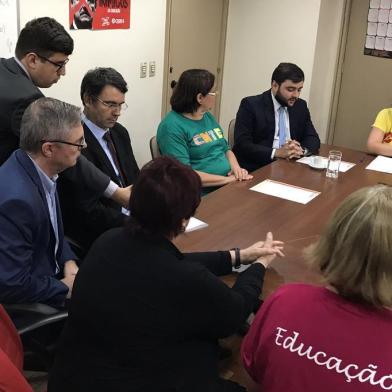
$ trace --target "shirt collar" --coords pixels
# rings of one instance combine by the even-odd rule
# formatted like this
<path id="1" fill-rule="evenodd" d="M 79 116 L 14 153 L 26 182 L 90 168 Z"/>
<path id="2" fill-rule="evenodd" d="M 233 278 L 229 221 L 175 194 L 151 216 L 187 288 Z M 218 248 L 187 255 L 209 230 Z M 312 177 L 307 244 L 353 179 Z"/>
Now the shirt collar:
<path id="1" fill-rule="evenodd" d="M 37 171 L 44 189 L 47 193 L 52 194 L 55 192 L 56 188 L 56 182 L 58 178 L 57 174 L 52 177 L 52 178 L 47 175 L 34 160 L 30 155 L 28 155 L 31 160 L 33 163 Z"/>
<path id="2" fill-rule="evenodd" d="M 271 89 L 271 95 L 274 108 L 274 111 L 277 112 L 282 106 L 276 99 Z"/>
<path id="3" fill-rule="evenodd" d="M 108 128 L 104 129 L 98 126 L 88 119 L 84 112 L 81 115 L 81 119 L 83 123 L 87 126 L 98 140 L 103 139 L 104 136 L 109 129 Z"/>
<path id="4" fill-rule="evenodd" d="M 31 80 L 32 80 L 30 75 L 29 73 L 22 62 L 16 57 L 14 57 L 14 59 L 19 66 L 25 73 L 27 77 Z"/>

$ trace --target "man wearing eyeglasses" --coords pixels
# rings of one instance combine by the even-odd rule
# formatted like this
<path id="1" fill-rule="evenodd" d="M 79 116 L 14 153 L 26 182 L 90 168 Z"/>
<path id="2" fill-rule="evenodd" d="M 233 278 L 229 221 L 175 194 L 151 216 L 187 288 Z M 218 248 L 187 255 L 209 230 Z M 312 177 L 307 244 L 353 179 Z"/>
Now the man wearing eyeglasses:
<path id="1" fill-rule="evenodd" d="M 58 81 L 66 72 L 65 67 L 73 50 L 73 40 L 60 23 L 50 17 L 44 17 L 29 21 L 20 33 L 17 43 L 14 58 L 6 59 L 0 58 L 0 165 L 5 162 L 12 152 L 19 147 L 19 132 L 22 115 L 29 104 L 44 96 L 38 88 L 48 88 Z M 114 199 L 123 205 L 128 205 L 130 190 L 119 187 L 89 162 L 82 157 L 74 168 L 65 171 L 63 175 L 93 193 L 107 196 Z"/>
<path id="2" fill-rule="evenodd" d="M 103 172 L 109 176 L 113 182 L 123 187 L 133 184 L 139 173 L 139 169 L 134 156 L 128 131 L 117 121 L 122 112 L 126 110 L 125 95 L 128 90 L 126 82 L 120 73 L 112 68 L 96 68 L 87 72 L 82 81 L 80 94 L 84 109 L 82 117 L 85 139 L 88 145 L 81 153 Z M 59 191 L 66 234 L 72 239 L 76 239 L 85 249 L 89 248 L 94 240 L 105 231 L 111 228 L 122 226 L 129 212 L 112 201 L 102 197 L 100 198 L 92 197 L 82 188 L 76 187 L 65 178 L 62 178 L 59 185 Z"/>
<path id="3" fill-rule="evenodd" d="M 81 125 L 79 108 L 52 98 L 38 98 L 25 111 L 22 119 L 20 133 L 20 149 L 16 150 L 0 168 L 0 303 L 34 303 L 38 302 L 61 307 L 71 295 L 74 280 L 78 270 L 75 260 L 75 256 L 64 237 L 61 213 L 56 190 L 56 183 L 59 173 L 75 165 L 85 145 L 83 130 Z"/>

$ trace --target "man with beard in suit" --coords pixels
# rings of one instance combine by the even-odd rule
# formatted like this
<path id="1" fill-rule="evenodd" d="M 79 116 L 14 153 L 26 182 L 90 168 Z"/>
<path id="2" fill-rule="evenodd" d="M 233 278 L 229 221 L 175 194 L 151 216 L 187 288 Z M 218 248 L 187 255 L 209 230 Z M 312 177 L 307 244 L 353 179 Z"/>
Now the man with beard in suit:
<path id="1" fill-rule="evenodd" d="M 272 88 L 259 95 L 247 97 L 242 100 L 237 115 L 235 125 L 235 141 L 233 150 L 241 166 L 250 172 L 270 163 L 276 158 L 291 159 L 296 159 L 302 156 L 317 152 L 320 146 L 320 141 L 317 133 L 312 123 L 306 101 L 299 98 L 304 84 L 304 73 L 297 65 L 290 63 L 280 63 L 272 74 L 271 87 Z"/>

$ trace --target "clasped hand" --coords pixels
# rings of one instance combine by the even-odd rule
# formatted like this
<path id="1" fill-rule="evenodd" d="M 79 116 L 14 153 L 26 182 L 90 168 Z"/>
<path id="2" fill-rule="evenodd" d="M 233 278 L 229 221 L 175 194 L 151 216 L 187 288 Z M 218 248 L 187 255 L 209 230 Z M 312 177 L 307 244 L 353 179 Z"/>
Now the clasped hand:
<path id="1" fill-rule="evenodd" d="M 293 159 L 297 159 L 303 156 L 304 152 L 299 142 L 295 140 L 288 140 L 281 148 L 277 149 L 275 154 L 277 158 Z"/>
<path id="2" fill-rule="evenodd" d="M 262 264 L 267 268 L 268 266 L 275 258 L 277 256 L 284 257 L 283 248 L 284 243 L 281 241 L 277 241 L 273 240 L 273 236 L 271 232 L 268 232 L 265 241 L 260 241 L 255 243 L 249 247 L 245 249 L 240 250 L 240 255 L 241 263 L 246 265 L 254 262 L 258 262 Z"/>

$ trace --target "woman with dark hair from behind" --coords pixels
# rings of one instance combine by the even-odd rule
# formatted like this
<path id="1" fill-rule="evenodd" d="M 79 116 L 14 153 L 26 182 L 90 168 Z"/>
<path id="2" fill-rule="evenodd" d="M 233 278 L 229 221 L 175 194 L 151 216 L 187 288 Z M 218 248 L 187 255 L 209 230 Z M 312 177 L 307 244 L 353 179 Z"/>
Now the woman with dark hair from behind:
<path id="1" fill-rule="evenodd" d="M 265 269 L 276 255 L 282 255 L 282 243 L 274 240 L 269 232 L 266 239 L 238 252 L 226 251 L 182 254 L 171 241 L 183 231 L 200 202 L 200 177 L 190 168 L 169 157 L 160 157 L 149 163 L 142 169 L 133 189 L 130 201 L 131 216 L 127 227 L 109 230 L 95 242 L 80 269 L 74 286 L 68 321 L 49 380 L 48 391 L 84 391 L 198 392 L 245 391 L 240 385 L 218 378 L 218 351 L 217 339 L 234 333 L 239 329 L 256 306 L 261 292 Z M 232 289 L 227 286 L 216 276 L 230 273 L 238 258 L 242 264 L 253 264 L 239 276 Z"/>
<path id="2" fill-rule="evenodd" d="M 362 189 L 350 195 L 337 209 L 318 242 L 306 250 L 307 256 L 321 273 L 325 282 L 325 287 L 318 287 L 305 284 L 292 284 L 283 286 L 267 299 L 259 310 L 242 347 L 242 357 L 246 368 L 251 376 L 260 386 L 259 391 L 324 392 L 340 391 L 345 392 L 364 392 L 392 390 L 392 260 L 392 187 L 376 186 Z"/>
<path id="3" fill-rule="evenodd" d="M 230 149 L 223 135 L 223 131 L 210 111 L 214 106 L 217 92 L 214 87 L 215 76 L 207 70 L 197 69 L 190 69 L 182 73 L 175 87 L 170 101 L 172 109 L 160 123 L 157 133 L 157 140 L 161 153 L 175 158 L 184 164 L 191 166 L 200 176 L 204 193 L 231 182 L 246 180 L 253 178 L 246 170 L 240 167 L 234 154 Z"/>

